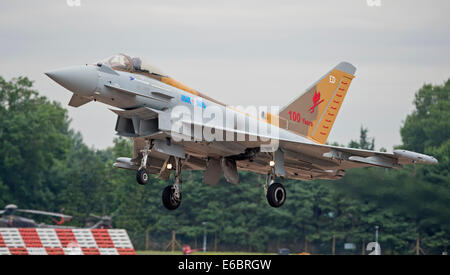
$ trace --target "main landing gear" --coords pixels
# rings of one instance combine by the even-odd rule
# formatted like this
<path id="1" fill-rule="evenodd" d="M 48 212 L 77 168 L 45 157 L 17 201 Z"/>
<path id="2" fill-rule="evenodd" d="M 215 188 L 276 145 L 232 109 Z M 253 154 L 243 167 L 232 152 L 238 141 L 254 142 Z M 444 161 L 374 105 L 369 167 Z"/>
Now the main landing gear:
<path id="1" fill-rule="evenodd" d="M 177 158 L 173 158 L 175 159 L 175 181 L 173 185 L 170 185 L 166 187 L 163 191 L 162 196 L 162 202 L 165 207 L 169 210 L 174 210 L 176 209 L 180 206 L 182 198 L 181 191 L 181 165 L 182 167 L 181 159 Z"/>
<path id="2" fill-rule="evenodd" d="M 181 158 L 171 156 L 165 167 L 167 173 L 170 174 L 170 170 L 174 169 L 174 177 L 175 179 L 173 184 L 166 187 L 162 193 L 162 202 L 165 208 L 169 210 L 176 210 L 181 204 L 182 199 L 181 188 L 182 181 L 181 178 L 181 170 L 183 165 L 183 161 Z M 282 184 L 276 181 L 276 175 L 283 177 L 283 173 L 275 172 L 275 157 L 274 160 L 270 162 L 270 170 L 267 176 L 264 186 L 265 195 L 270 206 L 277 208 L 283 205 L 286 200 L 286 191 Z M 147 170 L 146 171 L 148 158 L 152 148 L 152 142 L 148 139 L 144 148 L 141 152 L 142 156 L 141 163 L 136 174 L 136 179 L 139 184 L 144 185 L 148 183 L 149 177 Z"/>
<path id="3" fill-rule="evenodd" d="M 277 208 L 283 205 L 286 200 L 286 191 L 282 184 L 275 181 L 274 169 L 271 169 L 271 172 L 267 175 L 266 182 L 264 186 L 264 192 L 265 190 L 267 200 L 270 206 Z"/>
<path id="4" fill-rule="evenodd" d="M 180 158 L 174 157 L 175 166 L 175 181 L 173 185 L 170 185 L 165 188 L 162 193 L 162 202 L 165 207 L 169 210 L 175 210 L 180 206 L 182 198 L 181 191 L 181 184 L 182 182 L 181 177 L 181 173 L 182 161 Z M 148 157 L 151 151 L 152 144 L 151 141 L 146 141 L 146 145 L 143 150 L 141 150 L 142 157 L 140 166 L 136 174 L 136 179 L 139 185 L 146 185 L 149 180 L 149 176 L 147 170 L 146 171 Z"/>

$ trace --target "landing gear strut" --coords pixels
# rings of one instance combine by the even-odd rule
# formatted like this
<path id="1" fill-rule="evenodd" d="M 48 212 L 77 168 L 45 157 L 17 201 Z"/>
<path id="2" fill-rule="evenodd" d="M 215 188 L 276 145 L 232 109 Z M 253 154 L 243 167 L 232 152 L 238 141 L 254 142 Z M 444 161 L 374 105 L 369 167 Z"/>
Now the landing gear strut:
<path id="1" fill-rule="evenodd" d="M 270 206 L 277 208 L 283 205 L 286 200 L 286 191 L 282 184 L 277 182 L 275 182 L 275 175 L 273 167 L 270 172 L 269 172 L 267 176 L 266 183 L 264 186 L 264 192 L 265 190 L 267 200 Z"/>
<path id="2" fill-rule="evenodd" d="M 180 206 L 182 198 L 181 191 L 181 182 L 182 184 L 181 175 L 181 170 L 182 166 L 181 159 L 176 157 L 175 158 L 175 181 L 173 185 L 170 185 L 165 188 L 162 193 L 162 202 L 165 207 L 169 210 L 174 210 L 178 208 Z"/>
<path id="3" fill-rule="evenodd" d="M 146 185 L 148 182 L 149 176 L 147 171 L 146 168 L 148 156 L 151 151 L 151 142 L 150 140 L 146 140 L 146 145 L 143 150 L 141 150 L 142 155 L 141 164 L 136 174 L 136 179 L 139 185 Z"/>

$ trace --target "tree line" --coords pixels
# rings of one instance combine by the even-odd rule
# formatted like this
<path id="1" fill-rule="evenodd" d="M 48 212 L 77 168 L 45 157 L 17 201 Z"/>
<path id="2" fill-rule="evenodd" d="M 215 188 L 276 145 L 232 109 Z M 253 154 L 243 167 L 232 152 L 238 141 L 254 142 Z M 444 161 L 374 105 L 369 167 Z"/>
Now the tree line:
<path id="1" fill-rule="evenodd" d="M 70 225 L 83 226 L 90 220 L 89 214 L 119 214 L 113 221 L 114 227 L 127 229 L 136 249 L 165 250 L 174 230 L 179 242 L 199 247 L 204 233 L 208 238 L 208 249 L 271 252 L 286 246 L 295 252 L 330 253 L 336 248 L 337 253 L 364 253 L 366 243 L 374 241 L 375 226 L 379 226 L 379 241 L 383 254 L 440 254 L 450 248 L 450 180 L 449 175 L 450 137 L 450 79 L 442 85 L 424 85 L 416 92 L 413 112 L 406 117 L 400 130 L 403 143 L 397 147 L 434 155 L 439 161 L 439 165 L 427 166 L 423 165 L 407 166 L 403 169 L 365 168 L 349 170 L 342 180 L 284 181 L 288 197 L 284 206 L 274 209 L 267 204 L 263 190 L 265 176 L 247 172 L 240 172 L 240 185 L 232 185 L 222 180 L 214 187 L 202 184 L 202 172 L 183 171 L 183 204 L 175 211 L 168 211 L 161 205 L 161 191 L 169 183 L 153 177 L 147 186 L 136 185 L 134 172 L 112 168 L 116 157 L 133 155 L 131 140 L 115 138 L 113 146 L 103 150 L 88 147 L 83 141 L 81 134 L 71 129 L 67 110 L 58 103 L 40 95 L 33 87 L 32 81 L 25 77 L 14 78 L 8 81 L 0 76 L 0 207 L 13 203 L 19 207 L 62 212 L 75 216 Z M 360 140 L 351 140 L 347 146 L 371 150 L 375 149 L 375 138 L 368 138 L 368 128 L 361 127 Z M 355 244 L 350 250 L 344 250 L 344 244 Z M 52 222 L 36 216 L 44 222 Z"/>

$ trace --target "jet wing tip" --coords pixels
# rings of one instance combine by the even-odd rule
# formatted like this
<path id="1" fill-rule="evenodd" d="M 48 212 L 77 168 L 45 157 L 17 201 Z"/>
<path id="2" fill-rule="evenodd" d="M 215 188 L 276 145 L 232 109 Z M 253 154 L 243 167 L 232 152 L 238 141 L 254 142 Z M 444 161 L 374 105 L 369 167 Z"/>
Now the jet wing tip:
<path id="1" fill-rule="evenodd" d="M 394 150 L 394 155 L 398 157 L 402 157 L 413 161 L 414 162 L 428 164 L 438 164 L 438 160 L 432 156 L 427 155 L 410 151 L 402 149 L 396 149 L 398 150 Z"/>

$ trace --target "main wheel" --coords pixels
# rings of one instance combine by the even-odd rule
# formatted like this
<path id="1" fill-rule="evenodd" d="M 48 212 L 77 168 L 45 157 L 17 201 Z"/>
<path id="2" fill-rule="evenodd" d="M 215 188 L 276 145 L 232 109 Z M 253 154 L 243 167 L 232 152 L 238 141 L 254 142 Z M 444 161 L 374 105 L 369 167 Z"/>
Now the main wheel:
<path id="1" fill-rule="evenodd" d="M 266 195 L 269 205 L 273 207 L 279 207 L 283 205 L 286 199 L 286 193 L 285 189 L 282 184 L 278 183 L 274 183 L 269 186 L 269 187 L 267 191 L 267 195 Z"/>
<path id="2" fill-rule="evenodd" d="M 148 182 L 149 177 L 147 172 L 145 168 L 141 168 L 137 171 L 136 175 L 136 179 L 138 183 L 138 184 L 143 185 L 147 184 Z"/>
<path id="3" fill-rule="evenodd" d="M 162 202 L 165 207 L 169 210 L 174 210 L 178 208 L 180 206 L 182 198 L 181 192 L 179 193 L 179 197 L 178 199 L 175 195 L 175 190 L 174 186 L 170 185 L 165 188 L 164 189 L 162 193 Z"/>

